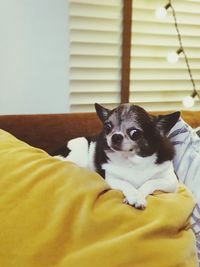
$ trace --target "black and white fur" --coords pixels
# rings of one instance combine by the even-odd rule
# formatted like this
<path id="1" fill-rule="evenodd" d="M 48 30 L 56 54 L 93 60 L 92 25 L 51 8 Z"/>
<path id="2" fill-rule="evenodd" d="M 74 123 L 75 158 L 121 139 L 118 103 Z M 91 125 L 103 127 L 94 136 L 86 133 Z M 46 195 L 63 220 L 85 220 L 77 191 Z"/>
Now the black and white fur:
<path id="1" fill-rule="evenodd" d="M 138 208 L 143 209 L 147 206 L 146 197 L 151 194 L 156 190 L 160 190 L 166 192 L 175 192 L 178 184 L 176 175 L 174 173 L 172 162 L 174 151 L 173 147 L 166 135 L 179 119 L 181 113 L 177 112 L 167 115 L 153 116 L 149 114 L 142 108 L 136 105 L 124 104 L 112 110 L 107 109 L 98 104 L 95 104 L 96 112 L 103 124 L 102 132 L 98 135 L 92 138 L 88 138 L 82 137 L 70 140 L 62 151 L 61 155 L 55 157 L 63 160 L 72 161 L 80 166 L 88 168 L 99 173 L 113 189 L 121 190 L 125 197 L 125 202 Z"/>

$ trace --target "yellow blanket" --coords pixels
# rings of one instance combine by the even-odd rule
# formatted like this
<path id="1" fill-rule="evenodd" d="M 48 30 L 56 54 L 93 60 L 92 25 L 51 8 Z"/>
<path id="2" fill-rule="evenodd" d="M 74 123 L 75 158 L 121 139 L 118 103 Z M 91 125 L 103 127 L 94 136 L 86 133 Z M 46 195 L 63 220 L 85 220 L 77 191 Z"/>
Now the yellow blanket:
<path id="1" fill-rule="evenodd" d="M 189 228 L 189 217 L 195 204 L 190 194 L 182 185 L 176 194 L 158 194 L 148 197 L 148 205 L 145 210 L 141 211 L 122 203 L 123 197 L 119 191 L 111 190 L 102 178 L 96 174 L 69 163 L 62 162 L 49 156 L 41 150 L 32 147 L 18 140 L 4 131 L 0 131 L 0 244 L 0 267 L 80 267 L 112 267 L 117 266 L 126 267 L 130 266 L 137 267 L 192 267 L 197 266 L 196 260 L 194 235 Z"/>

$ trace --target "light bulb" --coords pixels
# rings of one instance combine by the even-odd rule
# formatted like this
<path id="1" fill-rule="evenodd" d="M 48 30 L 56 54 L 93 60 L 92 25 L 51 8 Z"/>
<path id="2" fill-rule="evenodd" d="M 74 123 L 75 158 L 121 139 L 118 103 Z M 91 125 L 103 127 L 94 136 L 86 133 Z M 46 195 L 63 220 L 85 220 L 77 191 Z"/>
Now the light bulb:
<path id="1" fill-rule="evenodd" d="M 177 53 L 177 52 L 172 51 L 168 53 L 167 56 L 167 60 L 169 63 L 173 63 L 172 64 L 177 62 L 179 58 L 178 54 Z"/>
<path id="2" fill-rule="evenodd" d="M 182 102 L 183 102 L 184 107 L 189 108 L 193 107 L 195 102 L 195 101 L 194 97 L 190 96 L 185 96 L 187 97 L 184 97 Z"/>
<path id="3" fill-rule="evenodd" d="M 164 19 L 166 17 L 167 13 L 167 11 L 165 7 L 158 7 L 155 11 L 155 15 L 157 19 Z"/>

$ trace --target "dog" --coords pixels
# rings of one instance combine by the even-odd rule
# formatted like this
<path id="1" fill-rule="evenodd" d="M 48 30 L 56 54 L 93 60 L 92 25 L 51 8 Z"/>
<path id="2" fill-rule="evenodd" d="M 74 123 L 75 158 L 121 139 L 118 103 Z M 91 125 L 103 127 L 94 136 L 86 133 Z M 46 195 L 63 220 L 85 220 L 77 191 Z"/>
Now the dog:
<path id="1" fill-rule="evenodd" d="M 177 189 L 178 181 L 173 169 L 172 160 L 175 152 L 173 146 L 166 135 L 179 119 L 181 112 L 176 112 L 166 115 L 153 116 L 148 113 L 140 106 L 131 104 L 123 104 L 112 110 L 106 108 L 96 102 L 95 106 L 96 112 L 103 125 L 102 131 L 96 137 L 80 137 L 71 140 L 56 153 L 56 158 L 63 160 L 71 161 L 82 167 L 87 168 L 100 174 L 110 186 L 113 189 L 122 191 L 125 197 L 124 202 L 138 209 L 144 209 L 147 205 L 146 197 L 157 190 L 168 192 L 175 192 Z"/>

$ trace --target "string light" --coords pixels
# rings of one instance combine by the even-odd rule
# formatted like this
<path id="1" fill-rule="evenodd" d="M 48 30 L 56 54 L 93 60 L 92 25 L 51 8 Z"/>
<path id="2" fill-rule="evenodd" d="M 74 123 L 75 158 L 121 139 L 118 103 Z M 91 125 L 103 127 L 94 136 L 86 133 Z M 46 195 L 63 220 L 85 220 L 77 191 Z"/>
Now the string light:
<path id="1" fill-rule="evenodd" d="M 191 95 L 192 96 L 187 96 L 183 98 L 182 102 L 184 106 L 184 107 L 188 108 L 192 108 L 194 106 L 195 100 L 193 96 Z"/>
<path id="2" fill-rule="evenodd" d="M 198 94 L 197 91 L 193 91 L 191 95 L 189 96 L 184 97 L 182 103 L 183 101 L 183 105 L 187 108 L 190 108 L 194 106 L 195 101 L 195 97 L 199 95 Z"/>
<path id="3" fill-rule="evenodd" d="M 179 59 L 179 55 L 183 52 L 181 48 L 179 48 L 176 52 L 172 51 L 170 51 L 167 55 L 167 61 L 170 63 L 176 63 Z"/>
<path id="4" fill-rule="evenodd" d="M 168 53 L 167 57 L 167 61 L 170 63 L 176 63 L 178 60 L 181 53 L 183 54 L 185 61 L 192 85 L 193 89 L 192 93 L 190 96 L 186 96 L 183 100 L 183 104 L 186 108 L 190 108 L 194 105 L 195 101 L 195 97 L 198 97 L 200 100 L 200 96 L 196 89 L 196 87 L 192 74 L 188 58 L 185 51 L 183 46 L 182 41 L 181 35 L 179 30 L 176 15 L 176 13 L 171 0 L 169 0 L 169 1 L 165 6 L 161 8 L 162 7 L 157 8 L 155 12 L 155 16 L 160 19 L 164 19 L 166 17 L 167 13 L 167 9 L 171 8 L 174 21 L 174 23 L 177 34 L 180 47 L 179 48 L 176 52 L 172 51 Z"/>
<path id="5" fill-rule="evenodd" d="M 167 4 L 163 7 L 158 7 L 155 12 L 155 15 L 157 19 L 164 19 L 165 18 L 167 14 L 167 10 L 170 6 L 170 3 Z"/>

